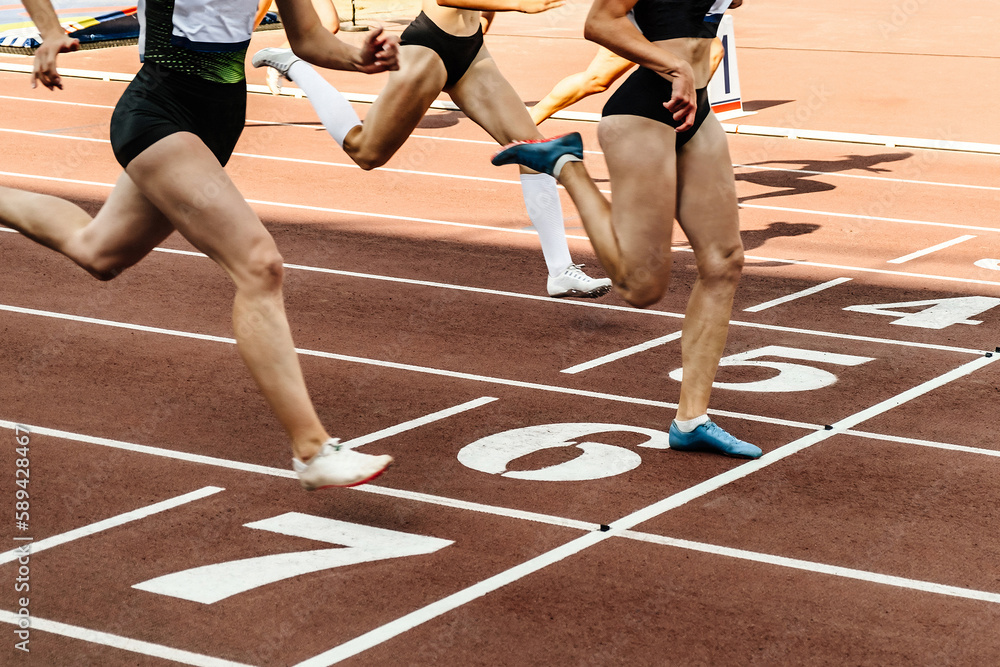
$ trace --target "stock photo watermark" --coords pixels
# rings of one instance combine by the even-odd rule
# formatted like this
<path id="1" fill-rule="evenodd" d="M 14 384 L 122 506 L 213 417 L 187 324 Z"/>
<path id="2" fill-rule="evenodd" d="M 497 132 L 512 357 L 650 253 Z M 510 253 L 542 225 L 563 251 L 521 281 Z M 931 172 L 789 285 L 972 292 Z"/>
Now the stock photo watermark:
<path id="1" fill-rule="evenodd" d="M 29 534 L 30 528 L 30 496 L 29 492 L 30 472 L 30 432 L 25 426 L 15 425 L 14 432 L 14 444 L 16 456 L 14 473 L 15 491 L 14 518 L 16 531 L 13 540 L 20 543 L 15 549 L 18 566 L 14 582 L 14 590 L 17 595 L 18 619 L 14 632 L 16 639 L 15 648 L 25 652 L 29 652 L 31 618 L 29 609 L 30 603 L 30 559 L 32 538 Z"/>

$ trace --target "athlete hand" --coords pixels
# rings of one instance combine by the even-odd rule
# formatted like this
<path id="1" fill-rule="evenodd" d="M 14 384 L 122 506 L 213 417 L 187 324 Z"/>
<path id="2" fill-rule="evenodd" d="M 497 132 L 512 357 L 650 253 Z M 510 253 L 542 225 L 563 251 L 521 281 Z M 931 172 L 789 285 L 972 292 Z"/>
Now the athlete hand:
<path id="1" fill-rule="evenodd" d="M 671 80 L 672 84 L 672 95 L 670 100 L 664 103 L 665 108 L 672 114 L 674 121 L 679 123 L 675 130 L 679 133 L 683 132 L 693 127 L 696 118 L 697 106 L 697 98 L 694 86 L 694 75 L 690 65 L 685 62 L 677 68 Z"/>
<path id="2" fill-rule="evenodd" d="M 48 89 L 63 88 L 60 75 L 57 70 L 56 62 L 58 54 L 79 50 L 79 40 L 71 38 L 63 32 L 61 36 L 51 37 L 43 41 L 42 45 L 38 47 L 35 53 L 32 76 L 32 88 L 36 88 L 39 81 Z"/>
<path id="3" fill-rule="evenodd" d="M 519 12 L 531 14 L 539 13 L 560 7 L 565 4 L 565 0 L 520 0 L 518 7 Z"/>
<path id="4" fill-rule="evenodd" d="M 398 36 L 385 32 L 381 26 L 376 26 L 366 34 L 365 40 L 361 47 L 360 61 L 356 66 L 357 71 L 370 74 L 399 69 L 398 58 Z"/>

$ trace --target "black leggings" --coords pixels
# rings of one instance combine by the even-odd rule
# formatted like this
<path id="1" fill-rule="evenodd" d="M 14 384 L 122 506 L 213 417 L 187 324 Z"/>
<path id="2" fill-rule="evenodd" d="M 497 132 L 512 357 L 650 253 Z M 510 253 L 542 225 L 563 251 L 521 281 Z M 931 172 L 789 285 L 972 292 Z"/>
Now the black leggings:
<path id="1" fill-rule="evenodd" d="M 663 105 L 671 99 L 673 84 L 650 69 L 640 67 L 627 78 L 606 103 L 601 116 L 624 115 L 633 115 L 648 118 L 676 128 L 679 124 Z M 697 109 L 694 125 L 689 129 L 676 135 L 676 148 L 680 148 L 693 137 L 709 114 L 711 110 L 706 88 L 697 90 Z"/>
<path id="2" fill-rule="evenodd" d="M 216 83 L 191 75 L 178 73 L 146 61 L 119 100 L 111 119 L 111 141 L 116 160 L 124 167 L 155 142 L 177 132 L 190 132 L 198 136 L 215 155 L 223 167 L 228 161 L 244 128 L 246 108 L 246 83 Z"/>

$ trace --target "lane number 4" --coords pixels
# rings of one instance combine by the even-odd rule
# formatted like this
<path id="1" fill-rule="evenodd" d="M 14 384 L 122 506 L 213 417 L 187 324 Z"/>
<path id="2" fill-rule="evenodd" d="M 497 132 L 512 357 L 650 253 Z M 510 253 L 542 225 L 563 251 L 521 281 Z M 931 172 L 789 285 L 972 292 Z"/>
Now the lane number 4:
<path id="1" fill-rule="evenodd" d="M 847 311 L 895 317 L 899 318 L 890 323 L 894 325 L 940 330 L 957 324 L 978 325 L 983 321 L 970 319 L 1000 305 L 1000 299 L 990 297 L 970 296 L 916 301 L 849 306 L 843 309 Z M 910 313 L 901 309 L 920 309 Z"/>

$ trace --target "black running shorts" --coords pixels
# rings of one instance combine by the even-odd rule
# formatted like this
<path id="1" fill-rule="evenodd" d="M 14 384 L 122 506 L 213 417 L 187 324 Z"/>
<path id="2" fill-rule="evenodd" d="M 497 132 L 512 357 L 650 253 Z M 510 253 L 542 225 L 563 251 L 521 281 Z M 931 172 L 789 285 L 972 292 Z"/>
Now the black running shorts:
<path id="1" fill-rule="evenodd" d="M 431 49 L 443 60 L 447 73 L 445 88 L 449 88 L 457 83 L 469 68 L 483 46 L 483 35 L 481 27 L 475 34 L 468 36 L 455 36 L 445 31 L 435 24 L 425 13 L 421 12 L 400 35 L 400 46 L 417 45 Z"/>
<path id="2" fill-rule="evenodd" d="M 245 124 L 246 102 L 246 83 L 216 83 L 196 76 L 178 73 L 146 61 L 119 100 L 111 119 L 111 143 L 117 161 L 124 167 L 145 150 L 159 140 L 177 132 L 189 132 L 197 135 L 215 155 L 223 167 L 228 162 Z"/>
<path id="3" fill-rule="evenodd" d="M 650 69 L 640 67 L 627 78 L 606 103 L 601 116 L 624 115 L 633 115 L 648 118 L 676 128 L 679 124 L 663 105 L 671 99 L 673 84 Z M 711 110 L 706 88 L 697 90 L 697 110 L 694 125 L 689 129 L 677 135 L 675 148 L 680 148 L 694 136 Z"/>

